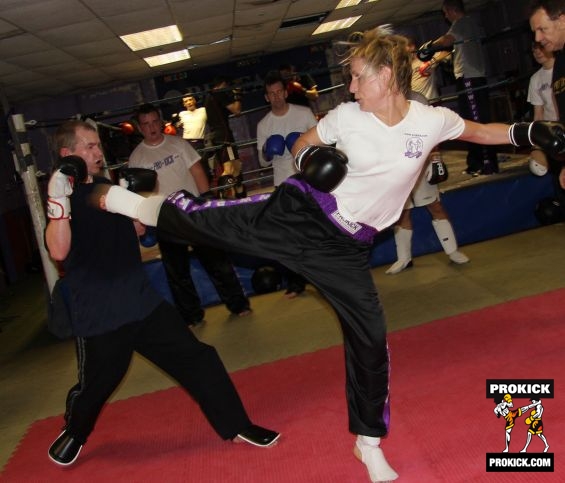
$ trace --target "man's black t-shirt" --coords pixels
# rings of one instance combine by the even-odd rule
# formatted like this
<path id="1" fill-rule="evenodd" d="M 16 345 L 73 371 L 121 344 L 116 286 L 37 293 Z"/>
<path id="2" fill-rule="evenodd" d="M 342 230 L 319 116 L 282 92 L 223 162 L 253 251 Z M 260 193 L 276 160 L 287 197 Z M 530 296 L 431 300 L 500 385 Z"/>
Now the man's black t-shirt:
<path id="1" fill-rule="evenodd" d="M 75 336 L 92 336 L 112 331 L 123 325 L 147 317 L 163 300 L 151 285 L 142 264 L 138 240 L 132 220 L 121 215 L 105 212 L 90 205 L 89 197 L 97 183 L 110 183 L 106 178 L 95 178 L 94 183 L 75 185 L 71 200 L 71 227 L 72 233 L 71 250 L 64 263 L 65 275 L 70 294 L 70 308 Z"/>

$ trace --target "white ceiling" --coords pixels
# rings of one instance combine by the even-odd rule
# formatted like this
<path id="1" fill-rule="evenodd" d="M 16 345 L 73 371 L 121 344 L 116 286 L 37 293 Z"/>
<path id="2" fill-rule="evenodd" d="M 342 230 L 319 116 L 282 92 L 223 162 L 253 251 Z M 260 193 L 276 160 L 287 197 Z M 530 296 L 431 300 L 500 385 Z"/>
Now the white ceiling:
<path id="1" fill-rule="evenodd" d="M 220 64 L 237 58 L 285 50 L 299 46 L 330 40 L 337 36 L 343 36 L 347 31 L 311 37 L 316 24 L 280 29 L 282 21 L 329 12 L 325 20 L 334 20 L 354 15 L 364 15 L 349 31 L 360 31 L 385 23 L 401 25 L 441 9 L 442 0 L 381 0 L 333 11 L 339 0 L 0 0 L 0 95 L 10 102 L 24 102 L 49 98 L 126 81 L 139 80 L 193 67 Z M 182 42 L 159 49 L 131 52 L 118 36 L 173 24 L 177 24 L 184 37 Z M 170 64 L 166 69 L 150 69 L 142 57 L 175 50 L 191 45 L 208 44 L 229 36 L 229 42 L 192 48 L 190 60 Z M 485 1 L 469 1 L 465 2 L 468 9 Z"/>

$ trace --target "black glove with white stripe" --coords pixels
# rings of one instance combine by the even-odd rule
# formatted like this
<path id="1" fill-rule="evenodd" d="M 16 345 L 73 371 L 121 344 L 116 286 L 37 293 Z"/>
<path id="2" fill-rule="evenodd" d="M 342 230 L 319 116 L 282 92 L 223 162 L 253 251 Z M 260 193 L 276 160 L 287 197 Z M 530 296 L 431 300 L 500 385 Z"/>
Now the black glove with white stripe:
<path id="1" fill-rule="evenodd" d="M 561 123 L 548 121 L 535 121 L 531 123 L 515 123 L 510 126 L 508 131 L 511 144 L 518 146 L 537 146 L 548 154 L 553 158 L 560 161 L 565 161 L 565 129 Z"/>

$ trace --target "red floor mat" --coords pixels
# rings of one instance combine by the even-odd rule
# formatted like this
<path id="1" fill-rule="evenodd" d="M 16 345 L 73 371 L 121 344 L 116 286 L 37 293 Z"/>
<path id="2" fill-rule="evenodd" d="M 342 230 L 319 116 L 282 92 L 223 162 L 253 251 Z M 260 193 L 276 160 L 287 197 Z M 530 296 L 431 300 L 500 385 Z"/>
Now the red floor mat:
<path id="1" fill-rule="evenodd" d="M 565 290 L 558 290 L 449 318 L 391 334 L 389 338 L 392 361 L 391 401 L 392 409 L 391 433 L 383 445 L 387 457 L 404 482 L 500 482 L 565 481 L 565 425 L 563 388 L 565 379 Z M 251 483 L 356 483 L 369 481 L 365 469 L 352 455 L 353 436 L 347 432 L 342 347 L 335 347 L 236 372 L 233 377 L 251 416 L 257 423 L 279 430 L 283 435 L 277 446 L 267 450 L 221 441 L 209 427 L 194 403 L 178 387 L 113 403 L 106 407 L 92 436 L 73 467 L 60 469 L 47 459 L 47 447 L 58 434 L 62 418 L 50 418 L 33 423 L 0 476 L 1 481 L 17 482 L 48 481 L 67 482 L 136 481 Z M 544 431 L 555 459 L 555 473 L 486 473 L 486 453 L 501 453 L 505 443 L 505 419 L 497 419 L 493 411 L 495 403 L 486 397 L 486 379 L 554 379 L 555 399 L 544 399 Z M 518 419 L 512 433 L 510 451 L 517 452 L 523 447 L 528 427 L 523 417 Z M 540 452 L 544 445 L 535 435 L 528 452 Z M 515 407 L 527 404 L 529 400 L 515 398 Z"/>

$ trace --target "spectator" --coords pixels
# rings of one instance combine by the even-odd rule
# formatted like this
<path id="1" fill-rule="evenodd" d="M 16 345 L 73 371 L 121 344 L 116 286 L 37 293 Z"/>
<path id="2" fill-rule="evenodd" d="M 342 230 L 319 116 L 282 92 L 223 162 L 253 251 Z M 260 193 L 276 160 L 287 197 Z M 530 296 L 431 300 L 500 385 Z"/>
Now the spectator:
<path id="1" fill-rule="evenodd" d="M 310 108 L 304 106 L 287 103 L 287 93 L 283 79 L 279 71 L 271 71 L 266 75 L 264 84 L 266 101 L 270 104 L 271 110 L 259 122 L 257 128 L 257 146 L 259 153 L 259 160 L 262 166 L 273 166 L 274 186 L 277 187 L 289 177 L 297 173 L 294 158 L 291 153 L 292 145 L 299 135 L 316 125 L 316 120 Z M 286 294 L 288 298 L 294 298 L 305 290 L 306 279 L 292 271 L 285 271 L 287 278 L 287 287 Z"/>
<path id="2" fill-rule="evenodd" d="M 527 100 L 533 107 L 533 120 L 543 120 L 558 121 L 558 116 L 552 89 L 551 84 L 553 71 L 553 67 L 555 60 L 553 52 L 545 50 L 539 42 L 532 42 L 532 52 L 536 62 L 542 66 L 531 76 L 529 84 Z M 548 161 L 544 152 L 539 149 L 534 147 L 530 153 L 529 164 L 530 170 L 537 175 L 543 175 L 547 173 L 548 169 Z"/>
<path id="3" fill-rule="evenodd" d="M 458 102 L 459 114 L 464 118 L 483 123 L 487 123 L 491 121 L 489 95 L 487 86 L 486 69 L 481 40 L 483 36 L 482 30 L 471 16 L 466 15 L 464 4 L 462 0 L 444 0 L 442 8 L 444 14 L 451 26 L 447 33 L 432 42 L 428 42 L 422 47 L 430 48 L 429 57 L 433 56 L 433 51 L 439 48 L 445 49 L 435 58 L 439 61 L 451 54 L 453 49 L 453 68 L 458 94 Z M 469 143 L 467 157 L 467 167 L 464 173 L 473 176 L 494 174 L 499 172 L 497 155 L 495 147 Z M 425 48 L 423 48 L 419 58 L 426 61 Z"/>
<path id="4" fill-rule="evenodd" d="M 230 260 L 225 253 L 203 244 L 187 245 L 159 239 L 159 246 L 169 285 L 176 305 L 188 326 L 195 326 L 203 322 L 205 313 L 191 275 L 190 264 L 191 256 L 196 256 L 208 274 L 217 291 L 220 298 L 231 313 L 241 316 L 248 315 L 250 311 L 249 301 L 245 295 Z M 152 169 L 157 172 L 157 193 L 166 194 L 176 190 L 183 189 L 197 196 L 207 193 L 209 189 L 209 183 L 200 163 L 200 156 L 185 140 L 179 137 L 164 135 L 161 130 L 162 124 L 159 109 L 149 104 L 140 107 L 136 115 L 137 120 L 143 139 L 130 155 L 129 166 Z"/>
<path id="5" fill-rule="evenodd" d="M 204 105 L 208 118 L 208 126 L 210 133 L 210 140 L 218 149 L 214 156 L 217 166 L 216 170 L 219 176 L 233 176 L 236 180 L 235 187 L 236 197 L 241 198 L 246 197 L 246 191 L 242 182 L 241 163 L 234 136 L 229 123 L 230 115 L 239 115 L 242 109 L 241 94 L 238 90 L 230 87 L 227 77 L 219 76 L 214 79 L 212 88 L 206 97 Z"/>
<path id="6" fill-rule="evenodd" d="M 415 187 L 406 202 L 399 220 L 394 228 L 394 233 L 397 255 L 397 260 L 385 273 L 390 274 L 396 274 L 413 265 L 412 258 L 412 243 L 413 229 L 411 217 L 412 208 L 425 206 L 432 217 L 432 225 L 442 247 L 451 261 L 457 264 L 463 264 L 468 262 L 469 258 L 459 250 L 453 227 L 440 199 L 437 179 L 442 177 L 433 172 L 433 163 L 443 162 L 441 153 L 437 145 L 429 156 L 428 167 L 423 170 Z M 435 84 L 435 70 L 439 63 L 433 58 L 426 62 L 422 62 L 415 53 L 416 45 L 415 41 L 409 37 L 407 47 L 412 56 L 412 75 L 411 84 L 412 92 L 410 97 L 412 100 L 428 104 L 429 100 L 437 97 L 437 88 Z"/>
<path id="7" fill-rule="evenodd" d="M 308 74 L 300 75 L 297 74 L 294 66 L 290 64 L 284 64 L 279 67 L 279 70 L 286 84 L 286 89 L 288 94 L 287 101 L 288 103 L 311 107 L 311 103 L 317 100 L 319 96 L 316 83 L 312 77 Z"/>
<path id="8" fill-rule="evenodd" d="M 183 105 L 185 110 L 178 113 L 178 118 L 177 127 L 182 128 L 182 137 L 189 142 L 195 150 L 199 152 L 201 158 L 200 162 L 208 178 L 208 181 L 211 182 L 213 178 L 213 174 L 209 164 L 209 156 L 203 151 L 205 148 L 205 139 L 207 123 L 207 115 L 205 107 L 197 107 L 197 102 L 196 98 L 193 94 L 189 93 L 183 98 Z"/>

